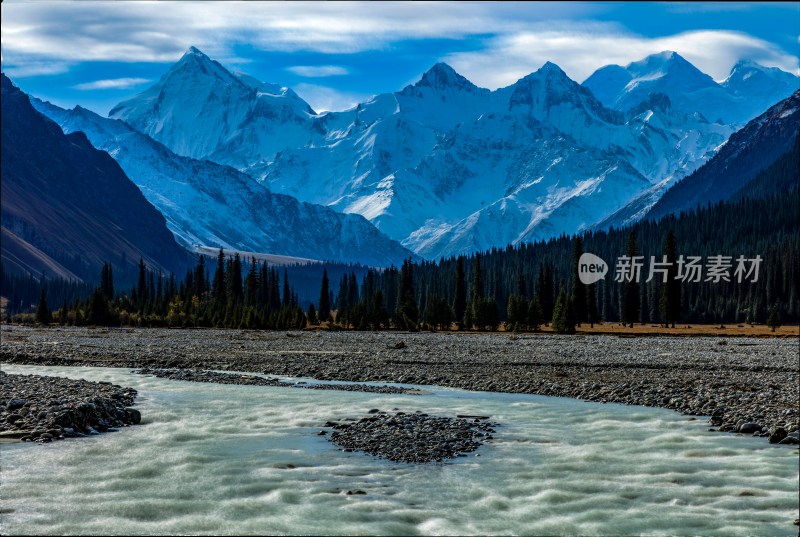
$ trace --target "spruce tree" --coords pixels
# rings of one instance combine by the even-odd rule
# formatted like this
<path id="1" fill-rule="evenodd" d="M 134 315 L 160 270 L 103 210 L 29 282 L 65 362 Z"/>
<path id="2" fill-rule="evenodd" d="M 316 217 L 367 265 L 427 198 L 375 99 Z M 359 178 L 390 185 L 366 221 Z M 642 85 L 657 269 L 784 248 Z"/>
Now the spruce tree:
<path id="1" fill-rule="evenodd" d="M 146 268 L 143 260 L 140 256 L 140 261 L 138 267 L 139 272 L 138 276 L 137 295 L 139 304 L 138 305 L 140 311 L 143 311 L 146 303 L 148 294 L 147 293 Z"/>
<path id="2" fill-rule="evenodd" d="M 640 320 L 640 285 L 635 276 L 623 283 L 622 306 L 622 317 L 623 323 L 628 324 L 632 328 L 634 324 Z M 629 235 L 626 254 L 631 260 L 632 265 L 635 257 L 639 255 L 637 240 L 635 231 L 631 231 Z"/>
<path id="3" fill-rule="evenodd" d="M 678 271 L 677 262 L 677 249 L 675 235 L 670 228 L 665 238 L 663 248 L 663 255 L 666 256 L 666 260 L 669 264 L 667 275 L 667 281 L 661 285 L 660 310 L 661 316 L 666 326 L 671 325 L 675 329 L 675 323 L 680 320 L 681 310 L 681 283 L 677 278 Z"/>
<path id="4" fill-rule="evenodd" d="M 574 311 L 570 299 L 562 287 L 560 291 L 553 310 L 552 325 L 553 331 L 557 333 L 568 334 L 575 333 L 575 322 Z"/>
<path id="5" fill-rule="evenodd" d="M 316 311 L 313 303 L 314 302 L 310 303 L 308 308 L 307 313 L 308 324 L 313 325 L 318 325 L 319 323 Z"/>
<path id="6" fill-rule="evenodd" d="M 227 304 L 225 273 L 225 257 L 223 249 L 220 249 L 217 259 L 217 263 L 212 285 L 212 293 L 214 304 L 215 313 L 218 315 L 224 314 L 224 310 Z"/>
<path id="7" fill-rule="evenodd" d="M 318 319 L 322 322 L 328 321 L 330 316 L 330 300 L 329 281 L 326 269 L 323 269 L 323 273 L 320 293 Z"/>
<path id="8" fill-rule="evenodd" d="M 571 301 L 573 305 L 576 319 L 578 326 L 583 322 L 587 321 L 587 313 L 586 309 L 587 305 L 586 290 L 585 285 L 580 281 L 579 274 L 579 260 L 583 252 L 583 247 L 581 237 L 575 237 L 573 241 L 572 280 Z"/>
<path id="9" fill-rule="evenodd" d="M 590 323 L 590 327 L 593 327 L 594 323 L 598 322 L 597 304 L 596 289 L 596 284 L 592 284 L 587 286 L 587 307 L 586 311 L 587 315 L 587 322 Z"/>
<path id="10" fill-rule="evenodd" d="M 416 330 L 419 319 L 419 313 L 416 300 L 414 295 L 413 274 L 413 265 L 410 260 L 404 260 L 401 270 L 398 294 L 398 304 L 396 316 L 397 324 L 400 329 L 412 330 Z"/>
<path id="11" fill-rule="evenodd" d="M 769 314 L 766 321 L 767 326 L 770 327 L 772 332 L 776 332 L 774 331 L 782 325 L 782 320 L 780 315 L 779 306 L 778 304 L 774 304 L 769 310 Z"/>
<path id="12" fill-rule="evenodd" d="M 340 324 L 344 326 L 347 318 L 347 312 L 349 308 L 348 299 L 349 295 L 348 288 L 348 279 L 345 273 L 340 281 L 336 303 L 336 323 Z"/>
<path id="13" fill-rule="evenodd" d="M 540 327 L 543 322 L 543 316 L 540 299 L 538 293 L 535 292 L 528 306 L 527 319 L 527 324 L 529 329 L 535 331 L 539 331 Z"/>
<path id="14" fill-rule="evenodd" d="M 455 280 L 455 289 L 453 305 L 453 311 L 459 330 L 464 330 L 464 315 L 466 308 L 466 288 L 464 266 L 464 260 L 463 256 L 458 256 L 456 263 Z"/>
<path id="15" fill-rule="evenodd" d="M 49 325 L 52 320 L 52 315 L 47 303 L 45 290 L 42 288 L 35 316 L 37 322 L 43 325 Z"/>

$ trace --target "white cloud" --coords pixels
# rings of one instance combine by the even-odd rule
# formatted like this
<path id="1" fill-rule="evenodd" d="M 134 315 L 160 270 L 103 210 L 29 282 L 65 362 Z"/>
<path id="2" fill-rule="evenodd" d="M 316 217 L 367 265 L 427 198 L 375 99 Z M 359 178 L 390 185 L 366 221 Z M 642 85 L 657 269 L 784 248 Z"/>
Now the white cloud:
<path id="1" fill-rule="evenodd" d="M 75 85 L 74 88 L 80 90 L 92 90 L 115 89 L 125 89 L 152 81 L 150 79 L 140 78 L 119 78 L 117 79 L 106 79 Z"/>
<path id="2" fill-rule="evenodd" d="M 348 92 L 343 92 L 327 86 L 304 83 L 300 83 L 293 88 L 300 97 L 302 98 L 318 113 L 330 111 L 341 111 L 351 108 L 356 105 L 369 99 L 370 95 Z"/>
<path id="3" fill-rule="evenodd" d="M 213 57 L 225 57 L 236 44 L 250 45 L 264 50 L 346 53 L 381 49 L 398 40 L 428 38 L 458 38 L 490 32 L 522 31 L 527 22 L 590 14 L 598 9 L 590 5 L 575 3 L 548 3 L 519 7 L 481 3 L 413 2 L 364 3 L 360 2 L 305 3 L 301 2 L 113 2 L 98 1 L 89 3 L 56 1 L 43 3 L 6 1 L 2 3 L 2 40 L 5 53 L 28 57 L 42 56 L 71 61 L 171 62 L 176 60 L 189 45 L 195 45 Z"/>
<path id="4" fill-rule="evenodd" d="M 541 26 L 530 31 L 520 32 L 489 39 L 484 50 L 450 54 L 443 59 L 476 84 L 493 89 L 511 84 L 520 78 L 536 70 L 547 61 L 557 63 L 573 80 L 582 81 L 598 68 L 610 64 L 625 65 L 651 54 L 669 50 L 677 52 L 701 70 L 718 80 L 725 78 L 734 64 L 741 59 L 750 59 L 768 66 L 773 66 L 798 74 L 798 57 L 787 54 L 771 43 L 737 32 L 715 30 L 693 31 L 664 37 L 650 38 L 623 32 L 616 25 L 596 23 L 588 25 Z"/>
<path id="5" fill-rule="evenodd" d="M 17 69 L 16 76 L 66 70 L 72 63 L 87 61 L 144 62 L 175 62 L 191 44 L 228 64 L 237 60 L 236 47 L 241 45 L 267 51 L 307 51 L 321 53 L 347 53 L 389 49 L 399 41 L 419 39 L 471 39 L 471 48 L 481 36 L 497 36 L 485 40 L 483 50 L 451 54 L 444 59 L 481 86 L 494 87 L 510 84 L 550 60 L 560 65 L 573 79 L 582 80 L 599 67 L 612 63 L 626 64 L 658 51 L 673 49 L 716 79 L 724 78 L 735 61 L 744 58 L 798 73 L 797 58 L 771 43 L 739 32 L 718 30 L 692 31 L 654 39 L 634 34 L 615 24 L 579 22 L 607 9 L 602 3 L 574 2 L 559 3 L 405 2 L 106 2 L 24 2 L 9 0 L 1 4 L 3 53 L 9 67 Z M 312 70 L 301 76 L 332 76 L 338 73 Z M 701 9 L 693 4 L 675 4 L 673 10 Z M 712 9 L 741 9 L 732 5 L 718 5 Z M 311 66 L 297 66 L 301 71 Z"/>
<path id="6" fill-rule="evenodd" d="M 300 76 L 313 78 L 320 77 L 324 77 L 344 75 L 348 74 L 348 71 L 345 67 L 333 65 L 322 65 L 320 66 L 296 66 L 288 67 L 287 70 Z"/>

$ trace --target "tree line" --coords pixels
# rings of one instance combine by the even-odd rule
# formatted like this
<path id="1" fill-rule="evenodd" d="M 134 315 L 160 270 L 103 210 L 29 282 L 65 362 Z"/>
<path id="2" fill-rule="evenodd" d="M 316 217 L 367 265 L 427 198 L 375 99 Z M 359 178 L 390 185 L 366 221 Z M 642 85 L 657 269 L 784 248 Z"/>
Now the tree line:
<path id="1" fill-rule="evenodd" d="M 800 264 L 800 227 L 797 219 L 800 191 L 795 188 L 775 196 L 718 203 L 653 221 L 643 221 L 626 228 L 591 232 L 432 261 L 406 261 L 399 267 L 342 271 L 338 282 L 330 281 L 326 268 L 312 298 L 301 301 L 289 281 L 289 268 L 280 273 L 276 267 L 219 252 L 214 266 L 209 267 L 203 255 L 181 280 L 151 271 L 140 261 L 138 282 L 121 294 L 114 291 L 111 265 L 104 265 L 99 284 L 85 299 L 65 303 L 52 315 L 55 321 L 76 324 L 125 324 L 147 326 L 195 326 L 276 329 L 299 328 L 323 323 L 330 328 L 365 330 L 393 329 L 410 330 L 495 330 L 502 325 L 511 330 L 536 330 L 548 323 L 558 332 L 571 332 L 582 323 L 617 322 L 631 326 L 640 323 L 758 323 L 798 322 L 798 268 Z M 750 259 L 761 257 L 757 281 L 737 281 L 731 266 L 726 279 L 689 281 L 678 279 L 679 260 L 693 256 L 706 261 L 722 255 L 732 263 L 740 255 Z M 664 263 L 662 273 L 648 281 L 644 267 L 640 279 L 617 279 L 615 262 L 622 256 Z M 608 275 L 588 286 L 580 282 L 578 262 L 585 251 L 597 255 L 608 263 Z M 46 284 L 40 299 L 54 296 L 53 282 Z"/>

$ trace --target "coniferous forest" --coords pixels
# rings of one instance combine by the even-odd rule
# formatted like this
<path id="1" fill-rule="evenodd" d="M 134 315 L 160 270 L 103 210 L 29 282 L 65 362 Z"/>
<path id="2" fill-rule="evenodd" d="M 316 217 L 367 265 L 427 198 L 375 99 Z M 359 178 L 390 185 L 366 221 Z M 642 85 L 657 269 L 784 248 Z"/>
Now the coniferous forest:
<path id="1" fill-rule="evenodd" d="M 19 312 L 37 312 L 15 318 L 80 325 L 113 325 L 271 329 L 301 328 L 322 323 L 330 329 L 429 329 L 494 330 L 502 325 L 513 330 L 537 330 L 542 324 L 552 324 L 554 331 L 571 333 L 577 324 L 601 322 L 644 323 L 798 323 L 798 285 L 800 261 L 799 190 L 791 183 L 776 195 L 764 195 L 770 172 L 783 178 L 787 167 L 780 162 L 760 175 L 752 190 L 756 195 L 618 229 L 593 232 L 430 262 L 404 262 L 402 266 L 382 270 L 356 266 L 328 264 L 311 269 L 307 265 L 280 268 L 220 251 L 216 259 L 199 256 L 196 265 L 180 277 L 152 272 L 141 262 L 135 280 L 126 286 L 115 285 L 113 267 L 106 263 L 97 286 L 41 277 L 2 275 L 2 295 L 8 298 L 6 321 Z M 589 286 L 578 281 L 578 259 L 583 252 L 595 253 L 609 265 L 605 278 Z M 618 278 L 615 272 L 619 256 L 643 256 L 639 281 Z M 678 257 L 699 257 L 704 270 L 693 282 L 678 280 Z M 748 263 L 748 274 L 736 274 L 738 256 L 751 260 L 760 257 L 757 277 Z M 725 275 L 714 277 L 708 262 L 718 256 L 728 257 Z M 647 281 L 652 257 L 669 268 Z"/>

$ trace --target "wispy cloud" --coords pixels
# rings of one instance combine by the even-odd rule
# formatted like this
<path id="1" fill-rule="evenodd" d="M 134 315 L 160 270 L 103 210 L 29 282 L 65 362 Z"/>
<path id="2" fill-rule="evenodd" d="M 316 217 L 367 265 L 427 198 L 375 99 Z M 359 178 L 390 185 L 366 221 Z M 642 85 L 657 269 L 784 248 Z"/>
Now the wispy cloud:
<path id="1" fill-rule="evenodd" d="M 82 90 L 93 90 L 116 89 L 125 89 L 152 81 L 150 79 L 140 78 L 119 78 L 117 79 L 109 79 L 93 81 L 94 82 L 83 83 L 73 86 L 75 89 Z"/>
<path id="2" fill-rule="evenodd" d="M 306 101 L 316 112 L 320 113 L 330 111 L 341 111 L 351 108 L 361 102 L 367 101 L 371 95 L 348 92 L 343 92 L 327 86 L 304 83 L 295 85 L 294 89 L 298 95 Z"/>
<path id="3" fill-rule="evenodd" d="M 357 2 L 310 3 L 296 2 L 94 2 L 88 3 L 52 1 L 46 3 L 4 2 L 2 33 L 4 51 L 29 57 L 42 56 L 73 61 L 174 62 L 191 43 L 214 57 L 224 57 L 232 53 L 232 46 L 244 44 L 264 50 L 333 53 L 349 53 L 380 49 L 397 40 L 431 38 L 459 38 L 491 32 L 521 31 L 527 22 L 587 14 L 597 10 L 591 4 L 569 3 L 530 4 L 530 8 L 516 9 L 490 3 L 410 2 L 365 3 Z"/>
<path id="4" fill-rule="evenodd" d="M 288 67 L 287 70 L 300 76 L 312 78 L 345 75 L 349 72 L 345 67 L 333 65 L 323 65 L 319 66 L 296 66 Z"/>
<path id="5" fill-rule="evenodd" d="M 739 32 L 712 30 L 685 32 L 669 36 L 651 38 L 627 33 L 614 24 L 594 23 L 541 26 L 529 31 L 489 38 L 482 50 L 448 55 L 443 59 L 476 84 L 493 89 L 511 84 L 520 78 L 536 70 L 547 61 L 557 63 L 573 80 L 582 81 L 598 68 L 608 64 L 626 65 L 647 55 L 667 50 L 677 52 L 703 71 L 718 80 L 725 78 L 738 59 L 747 58 L 769 66 L 773 66 L 798 74 L 798 57 L 786 53 L 773 44 Z"/>
<path id="6" fill-rule="evenodd" d="M 68 71 L 72 65 L 72 62 L 55 61 L 44 59 L 27 59 L 29 60 L 11 62 L 3 61 L 3 72 L 12 77 L 17 78 L 45 75 L 54 75 L 64 73 Z"/>

